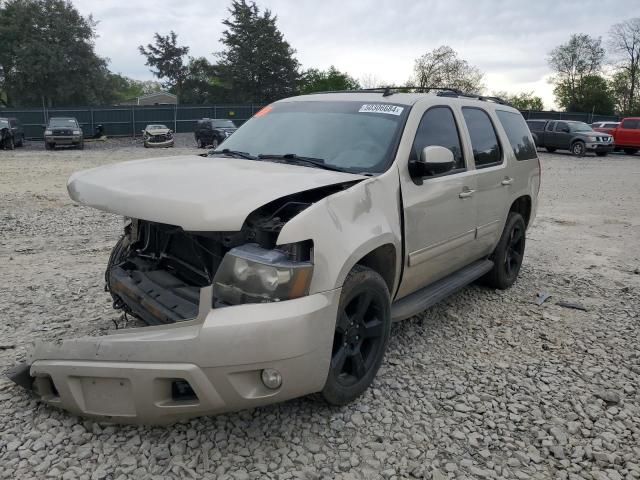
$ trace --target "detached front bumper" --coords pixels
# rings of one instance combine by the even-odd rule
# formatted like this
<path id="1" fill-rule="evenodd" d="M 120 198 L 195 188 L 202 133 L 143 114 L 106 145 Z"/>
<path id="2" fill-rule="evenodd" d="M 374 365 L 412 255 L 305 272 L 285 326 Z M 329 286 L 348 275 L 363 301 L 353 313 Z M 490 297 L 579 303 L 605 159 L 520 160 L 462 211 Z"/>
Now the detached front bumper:
<path id="1" fill-rule="evenodd" d="M 172 139 L 161 142 L 154 142 L 146 140 L 144 141 L 144 145 L 149 148 L 163 148 L 170 147 L 174 146 L 174 140 L 172 137 Z"/>
<path id="2" fill-rule="evenodd" d="M 215 414 L 278 402 L 316 392 L 323 388 L 328 372 L 340 289 L 291 300 L 274 303 L 245 305 L 215 309 L 201 309 L 197 319 L 159 327 L 143 327 L 100 337 L 88 337 L 63 341 L 58 344 L 38 344 L 31 357 L 29 372 L 34 393 L 44 402 L 67 410 L 75 414 L 121 423 L 163 424 L 195 416 Z M 262 369 L 276 369 L 282 376 L 282 385 L 276 389 L 268 389 L 261 380 Z M 210 304 L 211 287 L 202 289 L 200 306 Z M 176 395 L 187 383 L 193 396 Z M 29 379 L 24 371 L 22 381 Z"/>

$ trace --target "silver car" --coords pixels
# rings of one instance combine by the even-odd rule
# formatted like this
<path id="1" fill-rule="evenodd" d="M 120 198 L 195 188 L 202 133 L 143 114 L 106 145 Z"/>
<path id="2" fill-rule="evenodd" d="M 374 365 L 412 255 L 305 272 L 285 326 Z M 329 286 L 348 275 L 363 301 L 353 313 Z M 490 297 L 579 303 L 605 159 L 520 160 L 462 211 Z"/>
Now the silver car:
<path id="1" fill-rule="evenodd" d="M 496 99 L 466 96 L 449 90 L 430 93 L 401 93 L 388 89 L 302 96 L 278 101 L 264 108 L 225 141 L 223 150 L 197 155 L 130 161 L 75 173 L 68 181 L 69 196 L 79 203 L 124 216 L 127 223 L 107 265 L 106 284 L 115 308 L 136 318 L 141 326 L 99 336 L 37 344 L 28 362 L 12 371 L 12 379 L 32 390 L 43 401 L 81 415 L 128 423 L 168 423 L 184 418 L 259 406 L 317 392 L 330 404 L 341 405 L 356 400 L 372 382 L 384 358 L 392 322 L 411 317 L 477 279 L 492 288 L 506 289 L 516 281 L 525 251 L 525 233 L 535 217 L 540 178 L 539 158 L 527 125 L 519 112 Z"/>

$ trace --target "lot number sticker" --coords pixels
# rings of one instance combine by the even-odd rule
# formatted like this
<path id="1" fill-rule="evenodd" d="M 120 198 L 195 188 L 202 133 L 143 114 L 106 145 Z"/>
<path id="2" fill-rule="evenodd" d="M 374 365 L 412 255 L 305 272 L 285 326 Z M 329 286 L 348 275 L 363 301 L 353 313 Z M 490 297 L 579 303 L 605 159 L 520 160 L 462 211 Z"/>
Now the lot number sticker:
<path id="1" fill-rule="evenodd" d="M 360 113 L 380 113 L 394 115 L 399 116 L 402 112 L 404 108 L 395 105 L 383 104 L 366 104 L 361 106 L 359 110 Z"/>

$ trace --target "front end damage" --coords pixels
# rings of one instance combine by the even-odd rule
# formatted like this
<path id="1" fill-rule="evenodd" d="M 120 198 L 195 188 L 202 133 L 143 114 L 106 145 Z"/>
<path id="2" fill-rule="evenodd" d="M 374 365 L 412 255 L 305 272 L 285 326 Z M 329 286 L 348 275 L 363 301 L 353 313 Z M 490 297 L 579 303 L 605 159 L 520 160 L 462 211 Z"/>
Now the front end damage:
<path id="1" fill-rule="evenodd" d="M 309 294 L 309 280 L 313 267 L 313 242 L 309 240 L 286 245 L 276 245 L 281 228 L 291 219 L 322 198 L 347 189 L 358 181 L 351 180 L 284 196 L 268 203 L 249 214 L 238 231 L 188 231 L 179 226 L 132 218 L 127 221 L 123 236 L 112 251 L 105 274 L 106 289 L 112 297 L 114 308 L 136 318 L 143 327 L 112 331 L 106 336 L 64 340 L 57 343 L 38 343 L 26 364 L 15 368 L 8 375 L 18 384 L 31 390 L 45 403 L 66 409 L 75 414 L 123 423 L 166 423 L 203 414 L 213 414 L 281 401 L 318 391 L 323 387 L 330 358 L 333 331 L 340 291 L 336 289 Z M 265 373 L 278 379 L 277 383 L 265 381 Z"/>

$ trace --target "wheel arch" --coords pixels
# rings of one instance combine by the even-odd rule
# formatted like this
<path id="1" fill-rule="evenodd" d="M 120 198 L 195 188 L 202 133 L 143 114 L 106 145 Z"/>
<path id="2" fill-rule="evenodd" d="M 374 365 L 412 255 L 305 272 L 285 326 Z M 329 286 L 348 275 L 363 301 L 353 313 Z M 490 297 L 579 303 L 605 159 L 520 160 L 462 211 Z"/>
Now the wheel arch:
<path id="1" fill-rule="evenodd" d="M 396 247 L 391 243 L 386 243 L 375 248 L 358 260 L 349 270 L 349 271 L 356 265 L 360 265 L 369 268 L 382 276 L 388 288 L 391 296 L 393 295 L 397 274 L 396 270 L 397 262 Z"/>
<path id="2" fill-rule="evenodd" d="M 532 198 L 528 195 L 522 195 L 513 201 L 510 207 L 509 212 L 516 212 L 521 214 L 525 222 L 526 227 L 528 228 L 531 219 L 532 207 Z"/>

